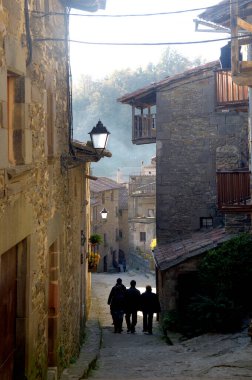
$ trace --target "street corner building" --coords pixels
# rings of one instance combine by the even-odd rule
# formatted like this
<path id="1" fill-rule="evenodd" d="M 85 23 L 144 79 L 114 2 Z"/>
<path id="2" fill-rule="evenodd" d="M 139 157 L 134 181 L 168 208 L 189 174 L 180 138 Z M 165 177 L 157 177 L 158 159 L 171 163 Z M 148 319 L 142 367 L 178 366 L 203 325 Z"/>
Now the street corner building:
<path id="1" fill-rule="evenodd" d="M 0 379 L 46 379 L 49 372 L 56 380 L 73 357 L 78 356 L 82 333 L 89 307 L 89 283 L 86 254 L 87 237 L 90 231 L 89 212 L 89 163 L 100 159 L 90 145 L 72 140 L 71 107 L 71 97 L 68 43 L 68 12 L 72 6 L 94 12 L 100 7 L 98 1 L 61 1 L 0 0 L 0 322 Z"/>

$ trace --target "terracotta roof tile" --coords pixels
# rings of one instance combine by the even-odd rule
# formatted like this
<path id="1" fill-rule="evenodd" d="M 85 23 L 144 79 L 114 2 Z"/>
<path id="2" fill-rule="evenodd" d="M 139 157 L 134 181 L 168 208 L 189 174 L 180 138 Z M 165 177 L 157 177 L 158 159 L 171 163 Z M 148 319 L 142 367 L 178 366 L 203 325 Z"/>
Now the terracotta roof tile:
<path id="1" fill-rule="evenodd" d="M 155 249 L 154 254 L 154 258 L 159 269 L 162 270 L 166 270 L 190 258 L 201 254 L 211 249 L 216 247 L 220 244 L 231 239 L 231 238 L 235 236 L 234 234 L 227 233 L 223 227 L 214 229 L 192 233 L 191 238 L 185 238 L 179 241 L 175 241 L 164 245 L 158 245 Z"/>
<path id="2" fill-rule="evenodd" d="M 122 188 L 122 185 L 113 180 L 110 179 L 105 177 L 97 177 L 99 178 L 95 181 L 90 181 L 90 191 L 93 192 L 100 192 L 108 190 L 118 189 Z"/>

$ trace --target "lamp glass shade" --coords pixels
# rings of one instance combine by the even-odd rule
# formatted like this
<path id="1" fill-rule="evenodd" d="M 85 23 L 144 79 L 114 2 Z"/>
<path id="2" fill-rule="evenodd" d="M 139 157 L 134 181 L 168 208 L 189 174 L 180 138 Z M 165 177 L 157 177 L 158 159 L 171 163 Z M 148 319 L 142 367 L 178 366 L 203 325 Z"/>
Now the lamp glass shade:
<path id="1" fill-rule="evenodd" d="M 94 149 L 98 150 L 98 152 L 99 152 L 105 149 L 107 144 L 109 135 L 110 133 L 100 120 L 99 121 L 95 127 L 94 126 L 91 132 L 89 132 L 92 142 Z"/>
<path id="2" fill-rule="evenodd" d="M 105 149 L 107 144 L 108 138 L 108 137 L 107 133 L 103 133 L 101 134 L 93 134 L 91 138 L 92 138 L 93 146 L 96 149 Z"/>
<path id="3" fill-rule="evenodd" d="M 101 211 L 101 215 L 102 219 L 106 220 L 107 218 L 108 213 L 106 209 L 105 208 Z"/>

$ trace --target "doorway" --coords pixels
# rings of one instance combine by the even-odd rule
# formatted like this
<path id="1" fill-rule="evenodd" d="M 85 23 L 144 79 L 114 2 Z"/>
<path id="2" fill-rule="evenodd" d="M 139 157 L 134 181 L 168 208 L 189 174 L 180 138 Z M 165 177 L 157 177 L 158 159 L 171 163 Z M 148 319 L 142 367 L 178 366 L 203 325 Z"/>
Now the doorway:
<path id="1" fill-rule="evenodd" d="M 107 268 L 108 270 L 107 265 L 107 256 L 106 254 L 103 258 L 103 271 L 106 272 L 107 272 Z"/>
<path id="2" fill-rule="evenodd" d="M 59 283 L 58 285 L 59 277 L 59 266 L 58 262 L 59 258 L 59 254 L 57 250 L 57 244 L 55 241 L 49 248 L 49 273 L 48 296 L 48 367 L 57 367 L 57 349 L 58 331 L 59 309 Z"/>
<path id="3" fill-rule="evenodd" d="M 25 351 L 26 329 L 26 287 L 27 265 L 27 242 L 24 240 L 0 256 L 0 307 L 0 358 L 0 380 L 20 380 L 25 379 Z"/>

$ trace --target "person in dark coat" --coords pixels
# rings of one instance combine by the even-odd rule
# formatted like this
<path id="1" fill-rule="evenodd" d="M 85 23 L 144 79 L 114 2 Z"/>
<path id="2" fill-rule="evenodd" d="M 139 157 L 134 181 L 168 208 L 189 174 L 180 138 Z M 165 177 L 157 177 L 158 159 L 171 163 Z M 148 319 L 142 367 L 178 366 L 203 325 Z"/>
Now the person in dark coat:
<path id="1" fill-rule="evenodd" d="M 146 285 L 146 292 L 142 293 L 140 298 L 141 308 L 143 315 L 143 332 L 147 334 L 152 334 L 153 316 L 154 313 L 158 313 L 162 310 L 161 309 L 159 301 L 157 294 L 153 293 L 150 285 Z"/>
<path id="2" fill-rule="evenodd" d="M 126 290 L 125 297 L 125 318 L 127 326 L 127 333 L 135 333 L 135 327 L 137 323 L 137 312 L 140 308 L 140 297 L 141 293 L 140 292 L 136 287 L 136 282 L 137 281 L 133 280 L 130 283 L 130 288 Z"/>
<path id="3" fill-rule="evenodd" d="M 125 296 L 126 288 L 122 283 L 122 279 L 118 278 L 115 286 L 113 286 L 110 292 L 108 299 L 108 305 L 110 305 L 110 309 L 113 321 L 114 328 L 114 332 L 117 333 L 121 333 L 122 331 L 123 318 L 125 305 Z"/>

